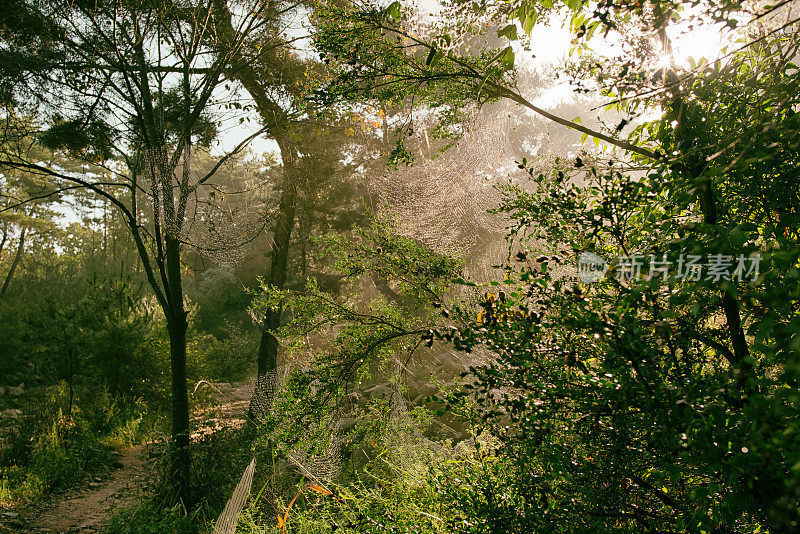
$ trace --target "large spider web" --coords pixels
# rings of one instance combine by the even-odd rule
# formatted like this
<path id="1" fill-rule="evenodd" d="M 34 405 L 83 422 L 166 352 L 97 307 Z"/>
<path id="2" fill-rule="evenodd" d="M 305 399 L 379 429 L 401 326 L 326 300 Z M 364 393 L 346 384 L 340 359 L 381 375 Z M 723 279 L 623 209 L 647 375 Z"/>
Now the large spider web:
<path id="1" fill-rule="evenodd" d="M 501 199 L 496 187 L 504 169 L 511 170 L 515 156 L 509 141 L 510 117 L 480 113 L 467 120 L 465 135 L 442 154 L 414 165 L 395 169 L 373 178 L 370 185 L 378 201 L 378 210 L 395 221 L 401 234 L 417 239 L 431 249 L 464 257 L 469 255 L 479 241 L 502 232 L 507 224 L 503 217 L 488 213 L 489 209 L 496 207 Z M 420 145 L 432 152 L 424 124 L 418 124 Z"/>
<path id="2" fill-rule="evenodd" d="M 175 165 L 163 151 L 150 150 L 141 155 L 140 165 L 143 170 L 138 187 L 151 205 L 154 225 L 158 225 L 165 236 L 175 237 L 215 263 L 225 266 L 233 266 L 244 260 L 250 252 L 250 245 L 267 223 L 266 204 L 267 185 L 254 166 L 233 158 L 219 165 L 212 159 L 204 158 L 198 162 L 187 147 Z M 209 180 L 203 180 L 214 166 L 218 166 Z M 222 185 L 217 177 L 230 182 Z"/>

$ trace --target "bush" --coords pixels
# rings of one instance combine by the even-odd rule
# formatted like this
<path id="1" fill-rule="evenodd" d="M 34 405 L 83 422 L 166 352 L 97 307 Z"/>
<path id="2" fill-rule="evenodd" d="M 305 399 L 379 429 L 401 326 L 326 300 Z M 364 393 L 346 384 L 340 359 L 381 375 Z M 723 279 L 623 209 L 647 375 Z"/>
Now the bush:
<path id="1" fill-rule="evenodd" d="M 69 392 L 63 383 L 58 386 L 33 390 L 28 401 L 21 405 L 24 415 L 14 423 L 0 453 L 0 494 L 3 500 L 20 504 L 35 502 L 46 492 L 55 489 L 64 489 L 80 483 L 90 476 L 105 472 L 114 460 L 111 450 L 143 441 L 154 432 L 161 420 L 159 412 L 148 408 L 143 401 L 118 399 L 103 390 L 81 396 L 88 399 L 85 404 L 73 406 L 73 414 L 67 415 L 63 410 Z"/>
<path id="2" fill-rule="evenodd" d="M 241 515 L 237 532 L 254 533 L 276 533 L 285 532 L 277 525 L 285 519 L 286 532 L 301 533 L 356 533 L 367 532 L 422 533 L 443 533 L 445 522 L 439 512 L 440 506 L 433 486 L 429 482 L 433 467 L 448 460 L 453 450 L 449 442 L 433 442 L 423 437 L 422 430 L 430 416 L 419 408 L 410 414 L 400 410 L 394 413 L 386 403 L 376 403 L 370 410 L 370 416 L 361 418 L 342 439 L 342 471 L 333 481 L 324 483 L 303 477 L 296 469 L 285 469 L 276 477 L 254 481 L 253 492 L 258 496 Z M 277 443 L 277 450 L 281 451 L 284 445 Z M 264 484 L 268 484 L 267 491 L 262 491 Z"/>
<path id="3" fill-rule="evenodd" d="M 65 488 L 83 481 L 89 474 L 103 471 L 112 461 L 111 449 L 101 444 L 89 430 L 86 421 L 78 418 L 68 419 L 59 411 L 49 429 L 37 438 L 31 454 L 31 466 L 46 482 L 48 489 Z"/>
<path id="4" fill-rule="evenodd" d="M 216 381 L 222 380 L 232 382 L 244 379 L 254 373 L 255 361 L 254 355 L 257 353 L 260 336 L 260 331 L 253 329 L 244 329 L 231 322 L 225 321 L 220 328 L 219 337 L 202 331 L 195 331 L 191 333 L 187 349 L 187 365 L 190 376 L 198 379 L 203 378 Z"/>
<path id="5" fill-rule="evenodd" d="M 547 496 L 540 495 L 535 476 L 507 455 L 479 451 L 475 454 L 464 456 L 457 461 L 444 464 L 432 474 L 431 480 L 446 522 L 447 531 L 456 534 L 491 534 L 549 532 L 548 517 L 546 510 Z M 540 510 L 539 503 L 545 503 Z"/>
<path id="6" fill-rule="evenodd" d="M 42 496 L 46 489 L 46 483 L 37 475 L 18 466 L 11 466 L 9 467 L 0 467 L 0 507 L 9 507 L 21 504 L 37 502 Z"/>
<path id="7" fill-rule="evenodd" d="M 246 426 L 238 429 L 225 427 L 206 434 L 193 441 L 191 452 L 192 457 L 191 470 L 191 492 L 192 503 L 183 511 L 198 528 L 212 525 L 224 508 L 230 495 L 237 484 L 242 473 L 252 458 L 253 426 Z M 150 495 L 146 499 L 145 508 L 160 517 L 164 514 L 170 515 L 171 506 L 176 500 L 173 487 L 169 479 L 170 456 L 167 443 L 163 443 L 160 449 L 154 448 L 150 455 L 154 457 L 155 470 L 155 478 L 152 482 Z M 140 530 L 130 532 L 145 532 Z"/>
<path id="8" fill-rule="evenodd" d="M 159 533 L 182 534 L 196 534 L 198 530 L 191 518 L 183 514 L 179 506 L 171 508 L 160 508 L 152 504 L 148 504 L 139 507 L 126 509 L 116 512 L 103 532 L 107 534 L 154 534 Z"/>

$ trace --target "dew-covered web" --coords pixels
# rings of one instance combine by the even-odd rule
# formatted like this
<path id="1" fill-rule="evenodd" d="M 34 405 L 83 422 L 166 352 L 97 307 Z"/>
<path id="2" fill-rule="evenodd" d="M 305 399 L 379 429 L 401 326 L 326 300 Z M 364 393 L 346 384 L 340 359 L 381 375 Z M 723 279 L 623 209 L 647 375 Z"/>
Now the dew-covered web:
<path id="1" fill-rule="evenodd" d="M 341 442 L 341 419 L 337 412 L 326 417 L 322 417 L 308 428 L 302 430 L 294 443 L 283 451 L 291 464 L 305 477 L 319 484 L 327 484 L 340 472 L 341 466 L 340 446 Z M 275 370 L 261 374 L 254 385 L 251 394 L 249 417 L 256 423 L 264 423 L 285 389 L 286 379 L 292 371 L 303 370 L 302 364 L 287 360 Z M 255 465 L 255 457 L 241 477 L 225 508 L 215 523 L 214 534 L 235 534 L 239 516 L 250 496 Z M 284 423 L 292 426 L 292 430 L 297 431 L 291 420 Z M 279 428 L 272 431 L 276 434 L 280 432 Z M 274 494 L 277 488 L 272 488 Z"/>
<path id="2" fill-rule="evenodd" d="M 423 158 L 412 166 L 398 167 L 372 179 L 371 186 L 379 203 L 378 208 L 395 221 L 400 232 L 421 242 L 434 250 L 464 256 L 468 255 L 480 240 L 503 231 L 506 225 L 503 217 L 486 212 L 498 205 L 500 197 L 495 187 L 505 172 L 512 168 L 515 159 L 508 138 L 507 116 L 492 115 L 476 112 L 465 124 L 466 134 L 443 153 L 431 159 Z M 435 151 L 423 124 L 417 124 L 419 142 L 425 152 Z"/>
<path id="3" fill-rule="evenodd" d="M 213 534 L 235 534 L 239 516 L 249 498 L 256 464 L 255 458 L 253 458 L 248 466 L 245 470 L 240 480 L 228 501 L 223 511 L 217 520 L 214 527 Z"/>
<path id="4" fill-rule="evenodd" d="M 250 252 L 250 245 L 267 225 L 267 187 L 256 166 L 234 158 L 220 163 L 202 152 L 198 158 L 187 147 L 176 163 L 163 151 L 150 150 L 142 155 L 139 190 L 145 193 L 155 216 L 153 222 L 165 236 L 176 238 L 216 264 L 230 266 L 240 263 Z"/>
<path id="5" fill-rule="evenodd" d="M 241 263 L 250 252 L 250 244 L 263 230 L 267 219 L 261 202 L 244 194 L 239 195 L 219 193 L 213 190 L 206 192 L 204 198 L 195 198 L 197 213 L 191 229 L 189 241 L 198 252 L 217 264 L 231 267 Z"/>
<path id="6" fill-rule="evenodd" d="M 291 463 L 306 477 L 318 482 L 328 482 L 339 473 L 341 466 L 340 446 L 341 442 L 341 416 L 335 412 L 318 419 L 310 426 L 302 430 L 290 447 L 284 452 Z M 260 424 L 266 421 L 275 403 L 279 402 L 289 374 L 293 372 L 308 372 L 303 364 L 295 361 L 286 361 L 276 370 L 267 372 L 258 377 L 253 393 L 249 414 Z M 284 423 L 295 431 L 294 422 L 288 420 Z M 276 434 L 282 429 L 275 429 Z M 315 394 L 313 387 L 311 394 Z"/>

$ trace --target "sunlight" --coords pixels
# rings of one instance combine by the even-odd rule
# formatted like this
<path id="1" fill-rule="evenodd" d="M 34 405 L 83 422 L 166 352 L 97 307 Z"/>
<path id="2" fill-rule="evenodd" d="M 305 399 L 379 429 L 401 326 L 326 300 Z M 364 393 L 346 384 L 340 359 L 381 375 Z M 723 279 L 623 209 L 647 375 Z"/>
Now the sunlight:
<path id="1" fill-rule="evenodd" d="M 719 25 L 694 26 L 685 24 L 680 26 L 673 26 L 669 32 L 673 48 L 671 56 L 665 55 L 660 58 L 659 66 L 667 66 L 672 60 L 677 65 L 683 67 L 689 67 L 693 58 L 696 64 L 702 57 L 711 62 L 717 59 L 723 54 L 732 32 L 730 30 L 726 31 Z"/>

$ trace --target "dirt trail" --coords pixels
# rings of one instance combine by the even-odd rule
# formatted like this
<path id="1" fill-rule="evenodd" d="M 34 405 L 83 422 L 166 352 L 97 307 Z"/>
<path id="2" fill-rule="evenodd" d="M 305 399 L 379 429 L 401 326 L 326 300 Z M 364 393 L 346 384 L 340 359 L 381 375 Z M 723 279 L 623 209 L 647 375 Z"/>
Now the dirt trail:
<path id="1" fill-rule="evenodd" d="M 16 532 L 37 533 L 99 533 L 108 522 L 114 510 L 134 505 L 144 490 L 148 470 L 145 446 L 139 445 L 120 451 L 119 464 L 106 480 L 96 479 L 84 486 L 70 490 L 61 495 L 55 495 L 28 518 L 27 525 Z M 205 407 L 197 410 L 192 417 L 194 430 L 192 434 L 193 441 L 224 426 L 238 427 L 245 423 L 246 411 L 253 388 L 253 383 L 219 384 L 199 384 L 193 393 L 206 397 Z M 0 532 L 6 532 L 0 525 Z"/>
<path id="2" fill-rule="evenodd" d="M 38 515 L 29 522 L 27 532 L 71 533 L 76 532 L 86 533 L 97 532 L 108 520 L 113 509 L 133 505 L 144 486 L 146 463 L 143 446 L 139 445 L 122 450 L 118 460 L 122 467 L 112 472 L 108 479 L 100 482 L 90 482 L 87 486 L 71 490 L 37 511 Z"/>

